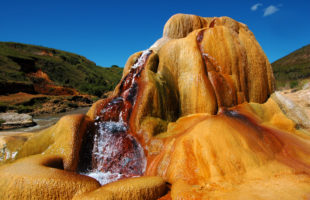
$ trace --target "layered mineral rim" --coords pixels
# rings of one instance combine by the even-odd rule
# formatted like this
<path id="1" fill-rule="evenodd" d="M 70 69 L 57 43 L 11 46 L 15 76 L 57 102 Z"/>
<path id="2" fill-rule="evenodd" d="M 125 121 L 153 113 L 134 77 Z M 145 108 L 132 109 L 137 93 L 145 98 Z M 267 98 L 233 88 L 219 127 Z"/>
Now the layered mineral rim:
<path id="1" fill-rule="evenodd" d="M 285 115 L 272 94 L 274 90 L 274 79 L 271 66 L 264 52 L 247 26 L 228 17 L 217 17 L 207 18 L 193 15 L 177 14 L 169 19 L 164 27 L 163 36 L 148 49 L 130 56 L 124 69 L 123 76 L 112 95 L 95 103 L 86 115 L 73 115 L 64 117 L 54 126 L 33 134 L 28 138 L 22 137 L 0 138 L 2 148 L 0 172 L 0 197 L 7 199 L 170 199 L 307 199 L 310 195 L 310 134 L 302 129 L 297 129 L 295 123 Z"/>

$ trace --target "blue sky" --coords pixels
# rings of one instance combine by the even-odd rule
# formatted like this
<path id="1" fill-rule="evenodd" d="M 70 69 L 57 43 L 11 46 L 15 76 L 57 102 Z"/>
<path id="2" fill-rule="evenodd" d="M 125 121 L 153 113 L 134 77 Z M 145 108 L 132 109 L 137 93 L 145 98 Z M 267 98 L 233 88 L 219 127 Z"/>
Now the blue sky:
<path id="1" fill-rule="evenodd" d="M 146 49 L 162 35 L 162 30 L 165 23 L 173 14 L 180 13 L 194 14 L 207 17 L 218 16 L 228 16 L 247 24 L 264 50 L 270 61 L 272 62 L 303 46 L 310 44 L 310 1 L 302 0 L 234 0 L 210 1 L 206 0 L 200 1 L 196 0 L 178 1 L 171 0 L 143 1 L 133 0 L 129 1 L 97 0 L 55 0 L 51 1 L 39 0 L 0 0 L 0 41 L 11 41 L 44 46 L 64 50 L 82 55 L 102 66 L 110 66 L 114 64 L 123 66 L 130 55 L 138 51 Z"/>

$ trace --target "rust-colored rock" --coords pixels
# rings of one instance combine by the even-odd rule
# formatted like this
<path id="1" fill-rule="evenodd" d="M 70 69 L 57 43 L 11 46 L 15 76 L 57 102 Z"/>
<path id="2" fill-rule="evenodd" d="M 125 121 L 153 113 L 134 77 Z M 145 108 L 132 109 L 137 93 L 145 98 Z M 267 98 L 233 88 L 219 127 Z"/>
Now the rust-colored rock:
<path id="1" fill-rule="evenodd" d="M 124 69 L 123 78 L 109 97 L 95 103 L 86 115 L 70 116 L 61 119 L 55 126 L 35 134 L 17 151 L 16 159 L 40 153 L 44 160 L 49 155 L 60 157 L 65 171 L 76 171 L 95 177 L 102 175 L 108 178 L 100 184 L 115 181 L 91 192 L 79 193 L 73 198 L 80 199 L 90 198 L 97 199 L 277 199 L 305 199 L 309 197 L 310 189 L 310 138 L 308 133 L 296 129 L 296 123 L 285 116 L 276 102 L 269 97 L 274 89 L 274 80 L 270 63 L 253 35 L 245 25 L 227 17 L 204 18 L 192 15 L 176 14 L 166 23 L 163 35 L 149 50 L 133 54 L 128 60 Z M 122 178 L 142 175 L 159 176 L 163 178 L 155 182 L 156 187 L 149 186 L 153 181 L 147 182 L 145 177 L 116 181 Z M 0 170 L 8 170 L 10 166 L 19 166 L 20 160 L 4 166 Z M 43 191 L 42 198 L 52 191 Z M 169 192 L 165 181 L 172 185 Z M 7 171 L 5 179 L 14 171 Z M 30 176 L 20 174 L 27 180 Z"/>
<path id="2" fill-rule="evenodd" d="M 72 88 L 55 85 L 50 79 L 49 76 L 40 69 L 35 72 L 31 73 L 28 73 L 27 76 L 28 77 L 33 80 L 34 85 L 34 89 L 36 93 L 50 95 L 79 95 L 79 92 L 76 90 Z"/>

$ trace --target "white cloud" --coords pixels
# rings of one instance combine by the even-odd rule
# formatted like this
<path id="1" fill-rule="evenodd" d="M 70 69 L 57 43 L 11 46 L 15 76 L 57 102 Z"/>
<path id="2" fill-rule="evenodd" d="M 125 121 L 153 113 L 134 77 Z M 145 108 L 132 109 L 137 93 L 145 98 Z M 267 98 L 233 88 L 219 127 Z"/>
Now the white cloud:
<path id="1" fill-rule="evenodd" d="M 251 8 L 252 11 L 256 11 L 260 5 L 261 6 L 263 5 L 260 3 L 256 3 L 258 4 L 253 5 Z"/>
<path id="2" fill-rule="evenodd" d="M 268 16 L 273 14 L 278 11 L 279 11 L 279 5 L 278 7 L 273 5 L 271 5 L 267 7 L 264 11 L 264 15 L 262 16 Z"/>

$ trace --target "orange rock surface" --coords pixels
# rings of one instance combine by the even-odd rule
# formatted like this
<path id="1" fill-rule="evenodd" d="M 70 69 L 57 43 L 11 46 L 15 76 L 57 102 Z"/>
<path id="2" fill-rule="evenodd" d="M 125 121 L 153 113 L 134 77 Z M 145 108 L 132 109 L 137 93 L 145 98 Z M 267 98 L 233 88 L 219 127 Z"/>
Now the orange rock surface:
<path id="1" fill-rule="evenodd" d="M 149 200 L 155 200 L 166 194 L 168 188 L 164 180 L 160 177 L 144 176 L 143 177 L 139 177 L 126 179 L 105 185 L 94 191 L 75 196 L 73 200 L 100 199 L 106 200 L 113 199 L 120 199 Z"/>
<path id="2" fill-rule="evenodd" d="M 303 199 L 310 191 L 309 181 L 310 163 L 309 155 L 310 151 L 310 137 L 294 129 L 294 123 L 285 117 L 271 98 L 265 105 L 242 104 L 232 109 L 222 110 L 218 115 L 196 114 L 181 118 L 175 123 L 169 124 L 167 132 L 159 135 L 151 141 L 147 175 L 156 175 L 164 177 L 168 182 L 172 183 L 172 199 L 238 199 L 242 198 L 251 199 L 292 199 L 292 193 L 278 193 L 275 191 L 288 190 L 294 191 L 295 199 Z M 264 190 L 269 190 L 273 188 L 271 192 L 260 193 Z M 287 126 L 279 125 L 284 121 Z M 274 111 L 268 114 L 268 110 Z M 264 115 L 260 116 L 260 110 Z M 274 128 L 278 126 L 282 129 Z"/>
<path id="3" fill-rule="evenodd" d="M 0 199 L 65 199 L 63 200 L 71 199 L 75 195 L 83 193 L 97 189 L 100 185 L 97 181 L 89 177 L 80 175 L 73 172 L 64 171 L 63 161 L 61 157 L 44 155 L 35 155 L 19 160 L 13 164 L 8 164 L 0 167 Z"/>
<path id="4" fill-rule="evenodd" d="M 84 177 L 67 171 L 76 171 L 80 165 L 91 166 L 95 160 L 100 166 L 100 156 L 94 156 L 92 144 L 98 143 L 99 134 L 129 135 L 133 142 L 128 144 L 131 150 L 143 146 L 139 161 L 147 158 L 147 165 L 144 172 L 142 163 L 138 163 L 145 176 L 158 176 L 147 181 L 147 177 L 123 180 L 100 187 L 95 180 L 90 185 L 80 186 L 85 193 L 75 190 L 62 193 L 68 198 L 83 199 L 91 198 L 98 199 L 223 199 L 308 199 L 310 195 L 310 133 L 296 128 L 296 124 L 284 114 L 278 104 L 270 96 L 274 90 L 274 80 L 271 66 L 262 49 L 247 26 L 227 17 L 207 18 L 191 15 L 178 14 L 171 17 L 164 27 L 163 36 L 147 51 L 135 53 L 128 60 L 124 69 L 123 77 L 111 96 L 94 104 L 87 114 L 64 117 L 54 126 L 33 135 L 19 148 L 9 147 L 16 150 L 15 158 L 4 162 L 14 162 L 0 167 L 0 185 L 12 184 L 9 178 L 31 180 L 29 184 L 23 182 L 25 188 L 36 188 L 35 191 L 42 191 L 41 198 L 48 197 L 54 189 L 46 190 L 34 184 L 34 177 L 48 178 L 51 174 L 44 175 L 45 170 L 52 170 L 53 166 L 47 165 L 43 168 L 40 159 L 53 164 L 56 158 L 63 163 L 64 172 L 57 168 L 56 177 L 63 173 L 70 173 L 71 180 L 84 181 Z M 13 174 L 22 166 L 34 165 L 40 176 L 24 173 Z M 15 190 L 15 186 L 0 190 L 0 195 Z M 16 197 L 26 198 L 17 192 L 13 192 Z M 110 157 L 105 157 L 105 165 L 109 164 Z M 112 123 L 117 126 L 110 129 L 106 128 Z M 111 158 L 116 167 L 121 163 L 115 163 L 116 158 Z M 167 186 L 171 184 L 170 190 L 167 194 Z M 53 182 L 44 182 L 47 187 Z M 119 158 L 124 158 L 117 151 Z M 97 134 L 96 143 L 93 137 Z M 57 184 L 54 188 L 62 186 Z"/>

